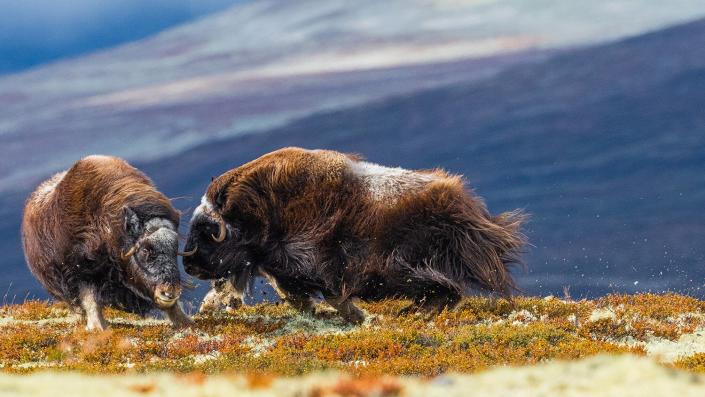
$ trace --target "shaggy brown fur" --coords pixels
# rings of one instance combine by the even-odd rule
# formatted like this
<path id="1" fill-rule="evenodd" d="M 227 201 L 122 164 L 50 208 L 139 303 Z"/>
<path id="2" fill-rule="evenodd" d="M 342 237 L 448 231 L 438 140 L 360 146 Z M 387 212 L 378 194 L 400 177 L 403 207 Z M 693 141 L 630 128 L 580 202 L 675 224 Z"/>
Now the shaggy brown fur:
<path id="1" fill-rule="evenodd" d="M 525 217 L 518 211 L 491 217 L 481 199 L 465 188 L 460 177 L 451 175 L 441 170 L 415 171 L 384 167 L 364 162 L 360 158 L 332 151 L 287 148 L 273 152 L 224 174 L 212 182 L 193 218 L 186 249 L 198 248 L 197 254 L 184 260 L 186 271 L 201 278 L 230 277 L 240 292 L 257 273 L 267 275 L 290 303 L 305 311 L 311 310 L 311 296 L 318 291 L 348 320 L 358 322 L 364 317 L 349 299 L 377 300 L 392 297 L 403 297 L 415 300 L 412 309 L 435 310 L 454 305 L 474 287 L 508 296 L 516 288 L 507 266 L 519 260 L 518 253 L 525 240 L 519 229 Z M 221 220 L 226 224 L 226 238 L 222 243 L 215 242 Z"/>
<path id="2" fill-rule="evenodd" d="M 26 260 L 31 271 L 54 298 L 67 302 L 79 312 L 88 317 L 88 328 L 104 328 L 101 312 L 102 304 L 113 305 L 122 309 L 143 314 L 155 307 L 155 291 L 166 294 L 170 299 L 180 293 L 179 271 L 176 262 L 176 232 L 179 222 L 179 214 L 164 195 L 157 191 L 151 181 L 142 173 L 119 158 L 100 156 L 90 156 L 79 161 L 68 171 L 57 174 L 42 184 L 27 200 L 22 225 L 22 236 Z M 188 322 L 176 303 L 169 301 L 172 306 L 156 305 L 168 312 L 173 320 L 180 323 Z M 122 254 L 129 251 L 133 246 L 141 248 L 130 258 L 121 258 Z"/>

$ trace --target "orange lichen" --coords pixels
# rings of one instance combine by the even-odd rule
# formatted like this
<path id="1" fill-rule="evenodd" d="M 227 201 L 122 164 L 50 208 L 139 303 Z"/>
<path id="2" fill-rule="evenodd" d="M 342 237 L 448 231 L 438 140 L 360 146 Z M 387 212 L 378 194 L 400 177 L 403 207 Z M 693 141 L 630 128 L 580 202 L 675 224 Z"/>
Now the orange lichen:
<path id="1" fill-rule="evenodd" d="M 153 383 L 147 383 L 143 384 L 129 385 L 128 389 L 136 393 L 145 394 L 151 393 L 152 392 L 156 389 L 156 385 Z"/>
<path id="2" fill-rule="evenodd" d="M 248 387 L 252 389 L 263 389 L 268 388 L 273 384 L 274 378 L 272 375 L 264 373 L 248 373 L 245 377 Z"/>
<path id="3" fill-rule="evenodd" d="M 207 379 L 206 375 L 201 372 L 191 372 L 183 375 L 179 378 L 183 381 L 188 384 L 195 385 L 203 385 Z"/>
<path id="4" fill-rule="evenodd" d="M 18 320 L 39 320 L 69 315 L 69 311 L 67 306 L 63 304 L 50 304 L 46 301 L 28 300 L 22 304 L 16 305 L 11 305 L 6 307 L 6 315 Z"/>
<path id="5" fill-rule="evenodd" d="M 705 372 L 705 353 L 696 353 L 694 355 L 677 360 L 673 363 L 675 367 L 692 371 L 699 372 Z"/>
<path id="6" fill-rule="evenodd" d="M 403 387 L 398 380 L 387 378 L 377 378 L 365 377 L 367 378 L 347 379 L 341 379 L 335 384 L 328 388 L 316 388 L 312 390 L 311 395 L 322 396 L 334 395 L 344 397 L 362 397 L 371 396 L 392 397 L 402 395 Z"/>
<path id="7" fill-rule="evenodd" d="M 666 294 L 662 295 L 652 294 L 638 294 L 636 295 L 609 295 L 596 301 L 597 307 L 609 307 L 616 308 L 620 311 L 626 314 L 638 315 L 647 318 L 658 320 L 664 320 L 691 313 L 701 313 L 705 312 L 705 302 L 692 297 L 674 294 Z"/>

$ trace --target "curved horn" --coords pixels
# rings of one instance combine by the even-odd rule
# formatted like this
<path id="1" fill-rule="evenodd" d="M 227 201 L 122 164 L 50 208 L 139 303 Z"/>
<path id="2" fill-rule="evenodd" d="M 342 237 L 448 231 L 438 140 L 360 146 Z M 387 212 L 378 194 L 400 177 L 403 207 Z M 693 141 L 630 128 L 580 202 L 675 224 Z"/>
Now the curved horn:
<path id="1" fill-rule="evenodd" d="M 189 279 L 182 281 L 181 285 L 185 288 L 191 290 L 195 289 L 196 287 L 195 282 L 194 284 L 193 279 L 189 278 Z"/>
<path id="2" fill-rule="evenodd" d="M 127 261 L 135 252 L 137 248 L 137 246 L 135 245 L 133 245 L 128 252 L 124 253 L 125 252 L 121 253 L 121 258 L 123 261 Z"/>
<path id="3" fill-rule="evenodd" d="M 177 254 L 184 257 L 188 257 L 193 255 L 197 252 L 198 248 L 198 245 L 196 245 L 191 251 L 179 252 Z"/>
<path id="4" fill-rule="evenodd" d="M 219 234 L 218 236 L 212 235 L 210 236 L 214 239 L 213 240 L 220 243 L 220 242 L 224 241 L 227 235 L 227 231 L 225 223 L 223 220 L 220 220 L 219 225 Z"/>

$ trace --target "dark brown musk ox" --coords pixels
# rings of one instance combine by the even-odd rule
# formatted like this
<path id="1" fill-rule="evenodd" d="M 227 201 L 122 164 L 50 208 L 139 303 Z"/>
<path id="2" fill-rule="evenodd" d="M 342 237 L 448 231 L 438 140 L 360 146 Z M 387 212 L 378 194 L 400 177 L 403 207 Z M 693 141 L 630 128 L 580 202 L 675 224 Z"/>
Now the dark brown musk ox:
<path id="1" fill-rule="evenodd" d="M 196 253 L 183 259 L 186 272 L 202 279 L 228 279 L 239 298 L 256 275 L 265 275 L 287 302 L 305 313 L 313 310 L 313 296 L 321 296 L 348 321 L 358 323 L 364 320 L 364 313 L 353 304 L 352 299 L 373 300 L 404 298 L 414 300 L 405 312 L 419 310 L 429 314 L 455 305 L 475 288 L 509 297 L 516 287 L 508 268 L 519 261 L 519 251 L 525 242 L 520 227 L 526 217 L 519 211 L 491 216 L 482 200 L 465 187 L 461 178 L 440 170 L 416 171 L 386 167 L 363 161 L 357 156 L 332 151 L 286 148 L 275 151 L 227 172 L 213 180 L 192 216 L 186 249 Z M 206 299 L 206 305 L 225 288 L 216 284 Z"/>
<path id="2" fill-rule="evenodd" d="M 175 326 L 186 326 L 192 322 L 177 303 L 182 289 L 177 261 L 179 213 L 165 196 L 157 190 L 149 178 L 123 160 L 115 157 L 89 156 L 77 162 L 67 171 L 59 173 L 42 183 L 30 196 L 26 203 L 22 226 L 22 238 L 26 260 L 31 271 L 54 298 L 65 302 L 86 319 L 86 328 L 90 330 L 104 330 L 106 325 L 101 309 L 106 305 L 142 315 L 155 308 L 165 311 Z"/>

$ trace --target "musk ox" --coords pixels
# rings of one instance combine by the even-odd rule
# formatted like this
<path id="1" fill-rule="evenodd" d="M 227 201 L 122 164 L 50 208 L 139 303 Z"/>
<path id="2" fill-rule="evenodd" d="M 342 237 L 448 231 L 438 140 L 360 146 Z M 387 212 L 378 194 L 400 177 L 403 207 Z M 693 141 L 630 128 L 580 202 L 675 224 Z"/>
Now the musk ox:
<path id="1" fill-rule="evenodd" d="M 349 322 L 361 322 L 365 317 L 350 299 L 377 300 L 392 297 L 412 299 L 413 303 L 404 311 L 419 310 L 429 313 L 455 306 L 461 298 L 475 288 L 509 296 L 516 288 L 507 266 L 519 262 L 519 251 L 525 241 L 520 229 L 525 216 L 518 211 L 491 216 L 482 201 L 465 187 L 461 178 L 440 170 L 416 171 L 386 167 L 363 161 L 358 157 L 333 151 L 287 148 L 273 152 L 227 172 L 212 181 L 192 217 L 186 248 L 196 253 L 184 259 L 185 271 L 201 279 L 229 279 L 237 296 L 241 295 L 256 275 L 265 275 L 286 301 L 301 311 L 309 312 L 313 309 L 312 296 L 321 296 Z M 210 299 L 221 292 L 215 290 L 209 294 Z"/>
<path id="2" fill-rule="evenodd" d="M 89 156 L 75 163 L 69 170 L 55 175 L 40 185 L 27 201 L 22 224 L 22 238 L 26 261 L 33 274 L 55 299 L 63 301 L 84 317 L 88 330 L 102 330 L 106 326 L 101 307 L 108 305 L 142 315 L 156 307 L 166 312 L 175 327 L 192 323 L 177 303 L 182 289 L 177 260 L 179 214 L 164 195 L 157 191 L 150 179 L 122 159 L 104 156 Z"/>

